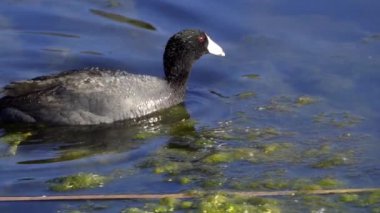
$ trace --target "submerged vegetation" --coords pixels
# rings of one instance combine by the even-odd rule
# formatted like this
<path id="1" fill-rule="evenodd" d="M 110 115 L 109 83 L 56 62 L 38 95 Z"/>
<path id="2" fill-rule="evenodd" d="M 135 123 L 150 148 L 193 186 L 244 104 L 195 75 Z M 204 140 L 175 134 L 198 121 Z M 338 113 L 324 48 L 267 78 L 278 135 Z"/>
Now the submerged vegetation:
<path id="1" fill-rule="evenodd" d="M 278 97 L 273 97 L 269 102 L 268 104 L 261 106 L 260 105 L 257 109 L 260 111 L 265 111 L 286 112 L 293 112 L 298 109 L 297 108 L 309 105 L 315 104 L 317 101 L 316 99 L 310 96 L 300 96 L 296 98 L 285 96 L 276 96 Z"/>
<path id="2" fill-rule="evenodd" d="M 380 204 L 379 191 L 359 195 L 347 193 L 340 195 L 325 195 L 325 196 L 306 194 L 291 195 L 291 199 L 282 199 L 268 198 L 253 196 L 231 195 L 222 192 L 216 193 L 201 194 L 191 199 L 186 199 L 164 198 L 158 201 L 146 203 L 139 207 L 130 207 L 122 210 L 123 213 L 146 212 L 194 212 L 217 213 L 222 213 L 226 212 L 233 213 L 239 213 L 248 212 L 257 213 L 272 212 L 276 213 L 285 212 L 310 212 L 331 211 L 346 212 L 345 204 L 349 204 L 364 210 L 371 210 L 371 212 L 378 212 Z"/>
<path id="3" fill-rule="evenodd" d="M 158 149 L 136 165 L 134 169 L 147 172 L 161 177 L 163 181 L 169 184 L 177 184 L 182 188 L 192 191 L 196 189 L 199 193 L 194 193 L 194 198 L 182 200 L 167 198 L 163 199 L 158 202 L 148 202 L 138 206 L 124 209 L 121 212 L 173 212 L 178 211 L 223 212 L 281 212 L 287 202 L 295 198 L 276 199 L 278 198 L 241 197 L 219 193 L 203 193 L 209 190 L 218 191 L 228 190 L 247 191 L 267 191 L 296 190 L 298 203 L 292 203 L 295 209 L 317 211 L 323 208 L 332 209 L 343 208 L 345 202 L 360 208 L 373 207 L 374 212 L 379 204 L 379 197 L 375 192 L 369 195 L 347 194 L 326 197 L 321 195 L 308 195 L 307 192 L 315 190 L 334 189 L 347 187 L 345 181 L 331 175 L 327 172 L 303 177 L 291 177 L 291 167 L 301 165 L 310 170 L 326 170 L 338 167 L 354 165 L 356 152 L 351 147 L 358 137 L 352 132 L 348 132 L 340 127 L 351 127 L 359 123 L 363 119 L 346 113 L 322 113 L 310 118 L 310 123 L 320 126 L 334 126 L 338 127 L 335 134 L 329 137 L 318 138 L 314 136 L 302 137 L 304 133 L 285 128 L 271 126 L 257 127 L 246 126 L 246 117 L 238 116 L 236 121 L 219 122 L 217 126 L 197 128 L 197 122 L 189 118 L 179 107 L 175 107 L 171 110 L 166 111 L 166 115 L 183 117 L 168 125 L 162 126 L 158 129 L 148 127 L 138 131 L 129 137 L 134 143 L 146 141 L 153 138 L 170 135 L 171 139 L 165 146 Z M 52 179 L 47 182 L 49 189 L 56 192 L 67 192 L 101 187 L 114 180 L 115 174 L 103 175 L 82 172 L 77 174 Z M 99 147 L 92 149 L 79 148 L 62 150 L 60 157 L 45 162 L 55 162 L 78 159 L 93 155 L 97 153 L 108 153 Z M 0 139 L 7 144 L 17 146 L 32 135 L 28 133 L 12 133 L 3 135 Z M 286 107 L 291 107 L 293 112 L 298 105 L 309 105 L 315 101 L 307 96 L 302 96 L 294 100 L 286 99 Z M 245 168 L 276 164 L 288 165 L 282 169 L 258 172 L 242 169 Z M 232 169 L 239 171 L 243 178 L 237 178 L 233 175 L 229 175 L 227 171 Z M 272 104 L 272 110 L 279 107 L 273 104 L 282 103 L 277 100 Z M 168 117 L 162 116 L 158 120 L 164 121 Z M 118 174 L 118 179 L 123 181 L 123 175 Z M 151 125 L 151 118 L 146 125 Z M 241 170 L 238 165 L 244 165 Z M 338 145 L 344 142 L 345 146 Z"/>
<path id="4" fill-rule="evenodd" d="M 352 149 L 359 135 L 342 127 L 352 127 L 361 122 L 363 118 L 345 113 L 321 113 L 310 117 L 309 124 L 328 128 L 332 126 L 336 126 L 335 132 L 327 137 L 312 133 L 306 133 L 283 127 L 269 126 L 247 126 L 247 117 L 239 114 L 235 120 L 220 122 L 215 126 L 205 126 L 197 128 L 198 122 L 190 118 L 183 112 L 182 107 L 175 107 L 170 110 L 166 111 L 164 116 L 142 122 L 147 125 L 137 130 L 129 138 L 134 144 L 145 142 L 153 138 L 171 136 L 165 146 L 159 148 L 139 162 L 133 169 L 135 173 L 144 172 L 162 179 L 167 184 L 175 184 L 195 196 L 189 199 L 180 199 L 166 198 L 159 201 L 144 202 L 137 206 L 123 209 L 122 212 L 173 212 L 180 211 L 213 212 L 280 212 L 290 206 L 301 211 L 319 211 L 323 208 L 330 209 L 344 209 L 344 204 L 348 203 L 359 208 L 371 208 L 376 212 L 379 205 L 379 195 L 375 193 L 365 195 L 353 194 L 346 194 L 330 196 L 322 195 L 308 195 L 308 191 L 345 188 L 347 185 L 345 180 L 329 174 L 329 169 L 340 167 L 348 167 L 355 164 L 356 151 Z M 123 181 L 125 176 L 118 172 L 106 175 L 80 172 L 76 174 L 52 179 L 47 182 L 49 189 L 55 192 L 67 192 L 102 187 L 107 183 L 112 183 L 116 176 L 119 181 Z M 44 163 L 78 159 L 101 153 L 105 154 L 109 152 L 95 145 L 92 149 L 81 148 L 69 149 L 65 148 L 60 153 L 60 157 L 39 162 Z M 222 190 L 245 191 L 278 191 L 295 190 L 300 193 L 292 197 L 279 199 L 223 194 Z M 315 103 L 314 99 L 307 96 L 302 96 L 296 99 L 279 98 L 273 100 L 269 108 L 289 111 L 294 111 L 302 105 L 309 105 Z M 3 143 L 16 146 L 31 136 L 29 132 L 25 133 L 7 133 L 0 138 Z M 294 177 L 292 168 L 299 168 L 320 171 L 308 176 Z M 175 117 L 180 118 L 168 125 L 162 125 L 158 128 L 154 128 L 156 121 L 167 122 L 168 117 Z M 263 165 L 285 165 L 265 170 L 260 169 L 257 173 L 254 169 Z M 251 96 L 245 94 L 237 99 L 245 99 Z M 228 173 L 235 170 L 234 174 L 240 174 L 241 178 Z M 27 163 L 39 163 L 36 160 Z M 214 193 L 205 193 L 211 189 Z M 342 142 L 346 146 L 339 146 Z M 249 171 L 245 168 L 254 168 Z"/>
<path id="5" fill-rule="evenodd" d="M 271 199 L 252 197 L 254 198 L 249 198 L 238 196 L 229 196 L 222 193 L 213 194 L 205 195 L 191 201 L 189 200 L 185 200 L 183 201 L 170 198 L 166 198 L 162 199 L 157 203 L 150 203 L 146 204 L 141 208 L 127 208 L 122 211 L 123 213 L 152 212 L 157 212 L 161 213 L 165 212 L 186 211 L 192 211 L 208 213 L 229 213 L 252 212 L 252 213 L 259 212 L 270 212 L 277 213 L 281 212 L 277 201 Z"/>
<path id="6" fill-rule="evenodd" d="M 50 190 L 60 192 L 71 191 L 75 190 L 93 188 L 98 187 L 102 187 L 105 183 L 107 179 L 105 176 L 97 175 L 99 174 L 87 173 L 77 173 L 79 174 L 72 175 L 65 177 L 56 178 L 49 181 L 48 180 L 49 188 Z"/>
<path id="7" fill-rule="evenodd" d="M 0 142 L 1 142 L 8 145 L 8 147 L 6 151 L 2 153 L 0 153 L 0 156 L 15 155 L 16 155 L 19 144 L 20 144 L 25 141 L 30 137 L 32 136 L 32 133 L 30 132 L 16 132 L 12 133 L 6 134 L 0 137 Z"/>
<path id="8" fill-rule="evenodd" d="M 321 113 L 315 116 L 314 117 L 314 122 L 316 123 L 323 124 L 327 124 L 339 128 L 350 127 L 360 123 L 363 119 L 364 118 L 348 113 L 349 112 L 344 112 L 342 113 Z"/>

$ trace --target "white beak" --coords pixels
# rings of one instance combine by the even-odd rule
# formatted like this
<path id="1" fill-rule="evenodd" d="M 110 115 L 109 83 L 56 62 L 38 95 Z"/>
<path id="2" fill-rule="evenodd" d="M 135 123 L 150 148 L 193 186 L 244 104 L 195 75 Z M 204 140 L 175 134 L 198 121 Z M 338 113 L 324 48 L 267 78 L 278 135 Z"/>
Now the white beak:
<path id="1" fill-rule="evenodd" d="M 222 48 L 216 43 L 206 34 L 208 40 L 208 44 L 207 49 L 209 53 L 214 55 L 221 56 L 225 56 L 225 54 Z"/>

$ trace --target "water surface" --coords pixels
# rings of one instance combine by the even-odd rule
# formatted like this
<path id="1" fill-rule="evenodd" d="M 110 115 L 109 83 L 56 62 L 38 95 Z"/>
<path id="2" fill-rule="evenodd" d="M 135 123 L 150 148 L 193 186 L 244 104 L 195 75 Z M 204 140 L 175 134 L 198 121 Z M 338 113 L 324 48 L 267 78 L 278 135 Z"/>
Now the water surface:
<path id="1" fill-rule="evenodd" d="M 225 49 L 226 58 L 205 56 L 194 65 L 188 85 L 188 92 L 184 103 L 168 112 L 155 114 L 138 122 L 129 121 L 109 126 L 76 128 L 64 127 L 3 127 L 0 132 L 4 136 L 17 133 L 32 134 L 20 143 L 3 140 L 0 144 L 0 196 L 75 194 L 152 193 L 170 193 L 192 190 L 208 191 L 213 190 L 275 190 L 298 189 L 300 181 L 313 186 L 327 179 L 337 181 L 326 188 L 367 188 L 380 186 L 379 145 L 380 69 L 380 1 L 320 1 L 311 3 L 302 1 L 150 1 L 108 0 L 54 1 L 44 0 L 26 1 L 6 0 L 0 2 L 0 87 L 10 82 L 82 67 L 98 66 L 163 77 L 161 55 L 167 40 L 173 33 L 185 28 L 199 28 L 205 31 Z M 145 201 L 105 201 L 101 202 L 42 202 L 0 203 L 1 212 L 24 212 L 26 207 L 31 212 L 40 212 L 48 209 L 53 212 L 80 211 L 118 212 L 132 206 L 144 208 Z M 339 196 L 322 196 L 323 202 L 308 202 L 302 198 L 274 198 L 282 212 L 340 211 L 349 212 L 379 211 L 379 201 L 368 205 L 340 202 Z M 100 186 L 62 192 L 52 190 L 51 181 L 79 173 L 105 176 L 110 179 Z M 269 187 L 268 180 L 286 185 Z"/>

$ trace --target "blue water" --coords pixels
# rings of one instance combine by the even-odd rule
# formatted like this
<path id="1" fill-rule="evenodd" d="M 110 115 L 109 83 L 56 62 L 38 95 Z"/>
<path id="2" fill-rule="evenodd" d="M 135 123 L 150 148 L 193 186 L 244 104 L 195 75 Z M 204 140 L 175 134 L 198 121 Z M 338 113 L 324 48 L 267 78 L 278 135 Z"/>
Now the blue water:
<path id="1" fill-rule="evenodd" d="M 260 174 L 273 170 L 285 169 L 287 178 L 309 178 L 332 176 L 344 182 L 346 187 L 380 187 L 380 169 L 379 162 L 380 90 L 380 2 L 375 0 L 359 1 L 320 1 L 316 2 L 294 1 L 150 1 L 108 0 L 55 1 L 43 0 L 28 1 L 2 0 L 0 4 L 0 86 L 4 86 L 10 82 L 77 68 L 95 66 L 126 70 L 135 73 L 163 76 L 162 65 L 162 55 L 167 39 L 176 32 L 185 28 L 198 28 L 203 30 L 225 49 L 226 57 L 205 56 L 194 65 L 188 85 L 188 90 L 184 105 L 187 116 L 195 121 L 195 130 L 220 128 L 224 125 L 230 125 L 230 131 L 237 135 L 239 130 L 271 127 L 293 134 L 265 139 L 265 143 L 284 141 L 305 150 L 327 144 L 332 147 L 333 152 L 353 152 L 349 157 L 350 164 L 326 169 L 311 168 L 312 160 L 302 159 L 300 163 L 277 161 L 252 164 L 244 162 L 227 163 L 219 168 L 227 183 L 219 188 L 227 190 L 229 181 L 239 178 L 260 178 Z M 66 194 L 159 193 L 180 192 L 184 190 L 203 188 L 200 184 L 183 185 L 168 181 L 166 176 L 141 167 L 141 163 L 163 150 L 178 139 L 168 132 L 146 140 L 133 140 L 133 135 L 145 129 L 161 131 L 184 117 L 180 117 L 160 123 L 142 123 L 78 129 L 59 127 L 33 130 L 34 135 L 27 141 L 18 146 L 15 153 L 9 155 L 7 143 L 2 143 L 1 149 L 4 153 L 0 159 L 0 196 L 61 194 L 50 190 L 46 182 L 54 178 L 85 172 L 108 175 L 122 169 L 126 173 L 99 188 L 74 191 Z M 81 203 L 71 202 L 0 203 L 0 212 L 24 212 L 26 207 L 31 212 L 51 211 L 55 212 L 77 207 Z M 98 202 L 108 207 L 99 212 L 118 212 L 134 202 Z M 65 150 L 90 150 L 91 155 L 70 159 L 63 158 Z M 301 96 L 311 97 L 317 102 L 306 106 L 294 106 L 294 100 Z M 244 144 L 217 139 L 215 146 L 248 148 Z M 351 117 L 360 121 L 338 128 L 332 124 L 332 119 L 348 121 Z M 256 96 L 245 99 L 238 96 L 245 92 L 254 92 Z M 0 134 L 12 131 L 30 131 L 30 129 L 3 129 Z M 314 122 L 317 115 L 327 115 L 322 122 Z M 138 20 L 138 24 L 132 24 L 119 16 Z M 243 76 L 255 73 L 259 78 L 250 79 Z M 99 14 L 119 14 L 117 19 Z M 347 211 L 354 212 L 358 210 L 347 206 Z M 278 102 L 283 108 L 272 108 Z M 349 134 L 348 139 L 344 140 L 339 137 Z M 214 178 L 203 173 L 203 178 Z"/>

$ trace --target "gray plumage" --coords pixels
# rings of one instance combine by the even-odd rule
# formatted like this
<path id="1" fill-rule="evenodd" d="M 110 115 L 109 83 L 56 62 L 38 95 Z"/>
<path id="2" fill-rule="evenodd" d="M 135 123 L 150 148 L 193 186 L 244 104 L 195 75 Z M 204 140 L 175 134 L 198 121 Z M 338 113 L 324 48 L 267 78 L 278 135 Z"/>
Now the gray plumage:
<path id="1" fill-rule="evenodd" d="M 3 120 L 11 120 L 30 123 L 37 121 L 49 123 L 79 125 L 90 124 L 111 123 L 115 121 L 140 117 L 161 109 L 167 108 L 181 102 L 185 91 L 177 90 L 173 90 L 165 80 L 153 76 L 132 74 L 121 71 L 117 71 L 101 70 L 97 68 L 92 68 L 84 70 L 67 72 L 56 75 L 19 82 L 14 82 L 4 88 L 3 93 L 5 97 L 0 102 L 0 108 L 5 108 L 1 111 Z"/>

